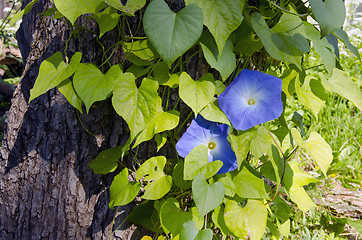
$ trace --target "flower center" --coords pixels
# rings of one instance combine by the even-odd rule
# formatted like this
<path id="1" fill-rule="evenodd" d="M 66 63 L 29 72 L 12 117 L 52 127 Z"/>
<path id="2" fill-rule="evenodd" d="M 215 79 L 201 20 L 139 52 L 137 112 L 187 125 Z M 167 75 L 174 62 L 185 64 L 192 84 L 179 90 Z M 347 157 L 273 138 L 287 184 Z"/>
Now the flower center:
<path id="1" fill-rule="evenodd" d="M 255 100 L 251 98 L 248 100 L 248 105 L 254 105 L 255 104 Z"/>
<path id="2" fill-rule="evenodd" d="M 209 142 L 208 144 L 208 148 L 211 150 L 215 149 L 216 145 L 217 144 L 213 142 Z"/>

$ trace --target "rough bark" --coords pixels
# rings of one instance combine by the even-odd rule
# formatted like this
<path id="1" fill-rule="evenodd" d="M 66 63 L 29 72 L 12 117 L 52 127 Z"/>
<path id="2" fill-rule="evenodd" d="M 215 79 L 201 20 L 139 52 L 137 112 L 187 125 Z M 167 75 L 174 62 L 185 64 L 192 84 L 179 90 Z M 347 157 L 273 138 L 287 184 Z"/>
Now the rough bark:
<path id="1" fill-rule="evenodd" d="M 134 206 L 135 202 L 119 208 L 117 212 L 108 208 L 109 194 L 109 187 L 114 175 L 103 176 L 94 174 L 88 165 L 102 150 L 124 144 L 129 136 L 126 124 L 114 111 L 109 100 L 94 104 L 87 115 L 78 113 L 56 89 L 51 90 L 29 103 L 30 90 L 34 84 L 41 62 L 57 51 L 64 51 L 66 42 L 71 32 L 65 22 L 38 15 L 52 4 L 47 0 L 39 0 L 34 6 L 31 12 L 24 16 L 22 25 L 17 35 L 21 52 L 26 66 L 20 83 L 15 92 L 8 120 L 8 127 L 0 152 L 0 239 L 27 239 L 139 239 L 147 232 L 143 229 L 128 223 L 119 226 Z M 83 62 L 100 63 L 102 53 L 91 33 L 83 32 L 79 38 L 70 40 L 67 54 L 71 56 L 78 51 L 83 54 Z M 155 144 L 149 141 L 139 148 L 137 158 L 144 160 L 155 155 Z M 191 60 L 186 68 L 191 75 L 198 78 L 202 74 L 197 70 L 201 68 L 197 58 Z M 110 46 L 116 41 L 117 33 L 111 32 L 102 38 L 103 44 Z M 182 0 L 167 1 L 176 12 L 185 5 Z M 120 48 L 112 61 L 117 64 L 122 57 Z M 128 167 L 132 167 L 133 151 L 125 162 Z M 97 31 L 97 25 L 92 21 L 88 23 L 87 28 Z M 175 154 L 164 147 L 161 154 L 166 155 Z M 120 228 L 112 234 L 112 221 L 116 215 L 114 227 Z M 26 0 L 23 5 L 31 1 Z"/>

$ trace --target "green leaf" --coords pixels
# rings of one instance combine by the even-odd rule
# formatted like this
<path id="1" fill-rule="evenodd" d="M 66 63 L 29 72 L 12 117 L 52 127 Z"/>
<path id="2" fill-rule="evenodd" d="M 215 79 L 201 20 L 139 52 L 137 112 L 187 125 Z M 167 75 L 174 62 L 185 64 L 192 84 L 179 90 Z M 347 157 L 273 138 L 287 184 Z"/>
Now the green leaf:
<path id="1" fill-rule="evenodd" d="M 157 212 L 155 208 L 154 207 L 154 201 L 143 201 L 138 205 L 130 212 L 125 220 L 125 221 L 134 223 L 139 224 L 154 232 L 156 232 L 158 228 L 159 224 L 159 217 Z"/>
<path id="2" fill-rule="evenodd" d="M 122 146 L 119 146 L 115 148 L 110 148 L 103 151 L 89 164 L 89 166 L 93 171 L 96 174 L 106 174 L 112 172 L 116 170 L 118 166 L 118 161 L 120 158 L 122 154 Z"/>
<path id="3" fill-rule="evenodd" d="M 101 12 L 96 13 L 94 16 L 94 17 L 97 22 L 99 26 L 100 32 L 99 38 L 100 38 L 107 32 L 111 30 L 116 27 L 120 18 L 120 14 L 118 14 L 116 9 L 112 7 L 107 7 L 106 9 Z"/>
<path id="4" fill-rule="evenodd" d="M 72 81 L 68 78 L 68 79 L 62 82 L 58 85 L 58 89 L 65 97 L 72 106 L 82 113 L 83 113 L 82 108 L 82 101 L 75 91 Z"/>
<path id="5" fill-rule="evenodd" d="M 236 191 L 236 187 L 231 178 L 230 173 L 226 173 L 225 175 L 220 177 L 217 181 L 217 182 L 221 182 L 224 186 L 225 190 L 225 195 L 229 196 L 230 197 L 234 197 Z M 216 175 L 219 176 L 221 175 Z"/>
<path id="6" fill-rule="evenodd" d="M 304 81 L 303 86 L 300 87 L 300 85 L 297 81 L 296 84 L 295 89 L 298 97 L 299 103 L 312 110 L 313 113 L 318 120 L 318 114 L 321 108 L 324 106 L 325 102 L 316 96 L 312 91 L 310 87 L 310 81 L 315 77 L 311 76 L 307 76 Z"/>
<path id="7" fill-rule="evenodd" d="M 224 197 L 224 187 L 222 183 L 221 182 L 217 182 L 212 184 L 208 184 L 206 180 L 204 175 L 200 174 L 198 174 L 194 179 L 192 183 L 192 188 L 193 198 L 198 209 L 199 213 L 199 214 L 202 218 L 204 216 L 212 210 L 219 206 L 222 202 Z"/>
<path id="8" fill-rule="evenodd" d="M 236 66 L 235 55 L 233 52 L 233 46 L 231 41 L 227 40 L 223 49 L 221 53 L 219 53 L 217 46 L 213 37 L 209 32 L 205 32 L 201 38 L 200 44 L 202 48 L 204 56 L 206 60 L 212 68 L 216 69 L 221 75 L 223 82 L 227 79 L 234 70 Z"/>
<path id="9" fill-rule="evenodd" d="M 145 128 L 140 134 L 137 138 L 135 144 L 133 145 L 133 149 L 135 147 L 142 142 L 152 139 L 155 134 L 168 130 L 174 129 L 178 124 L 179 122 L 179 114 L 180 113 L 175 110 L 171 110 L 173 111 L 166 112 L 160 111 L 156 113 L 155 114 L 153 118 L 149 121 Z"/>
<path id="10" fill-rule="evenodd" d="M 321 79 L 322 83 L 326 90 L 330 92 L 334 92 L 349 100 L 358 108 L 362 111 L 362 93 L 358 86 L 347 76 L 346 72 L 343 71 L 335 68 L 336 69 L 333 69 L 332 75 L 328 80 L 328 82 L 325 78 L 324 75 L 320 74 Z"/>
<path id="11" fill-rule="evenodd" d="M 312 40 L 313 44 L 313 46 L 316 51 L 320 56 L 328 72 L 331 72 L 332 70 L 336 65 L 336 56 L 334 53 L 334 47 L 328 41 L 326 37 L 325 37 L 321 39 L 320 32 L 311 24 L 307 22 L 303 22 L 306 33 L 308 39 Z"/>
<path id="12" fill-rule="evenodd" d="M 225 207 L 224 213 L 224 217 L 225 223 L 228 228 L 234 235 L 243 239 L 259 240 L 263 235 L 265 231 L 266 227 L 267 217 L 267 205 L 260 201 L 256 200 L 251 200 L 249 199 L 244 207 L 239 206 L 237 202 L 233 200 L 227 200 Z"/>
<path id="13" fill-rule="evenodd" d="M 147 66 L 149 67 L 145 68 L 142 66 L 138 66 L 133 64 L 133 65 L 128 68 L 126 72 L 132 73 L 135 77 L 136 79 L 146 74 L 151 70 L 152 66 Z"/>
<path id="14" fill-rule="evenodd" d="M 123 73 L 120 65 L 113 65 L 105 75 L 94 65 L 89 63 L 81 63 L 78 68 L 74 75 L 73 80 L 74 87 L 76 91 L 85 104 L 87 112 L 88 113 L 91 106 L 94 102 L 104 100 L 109 97 L 114 88 L 115 83 L 116 79 L 118 82 Z"/>
<path id="15" fill-rule="evenodd" d="M 346 33 L 343 29 L 338 29 L 334 31 L 333 34 L 334 35 L 345 44 L 346 47 L 360 60 L 361 60 L 359 52 L 357 48 L 351 44 Z"/>
<path id="16" fill-rule="evenodd" d="M 210 229 L 204 229 L 200 231 L 199 232 L 196 237 L 195 240 L 212 240 L 213 236 L 213 231 Z"/>
<path id="17" fill-rule="evenodd" d="M 312 200 L 310 198 L 306 192 L 303 187 L 293 186 L 292 186 L 288 192 L 289 195 L 292 201 L 297 204 L 297 207 L 302 211 L 308 211 L 316 206 Z"/>
<path id="18" fill-rule="evenodd" d="M 224 209 L 220 206 L 219 205 L 212 213 L 212 220 L 215 225 L 220 229 L 225 239 L 227 235 L 233 235 L 228 228 L 225 223 L 224 216 Z"/>
<path id="19" fill-rule="evenodd" d="M 157 110 L 161 109 L 161 100 L 157 92 L 158 88 L 158 83 L 152 80 L 145 78 L 142 82 L 140 88 L 137 88 L 135 82 L 135 77 L 130 73 L 126 73 L 121 76 L 120 81 L 116 81 L 115 88 L 113 93 L 112 102 L 113 106 L 117 113 L 124 118 L 128 125 L 131 131 L 131 136 L 129 137 L 133 140 L 137 134 L 141 132 L 147 125 L 152 119 Z"/>
<path id="20" fill-rule="evenodd" d="M 128 170 L 129 169 L 125 168 L 116 176 L 114 178 L 110 188 L 110 199 L 109 206 L 112 210 L 115 206 L 122 206 L 127 204 L 131 202 L 136 197 L 139 192 L 140 188 L 140 183 L 133 182 L 129 182 L 128 177 Z"/>
<path id="21" fill-rule="evenodd" d="M 197 229 L 195 224 L 193 221 L 189 221 L 185 223 L 184 223 L 182 228 L 180 236 L 180 240 L 212 240 L 213 234 L 212 230 L 210 229 L 204 229 L 200 231 Z"/>
<path id="22" fill-rule="evenodd" d="M 295 64 L 301 70 L 301 59 L 304 52 L 309 52 L 310 50 L 308 40 L 304 37 L 305 33 L 302 21 L 299 17 L 291 14 L 284 13 L 280 19 L 278 24 L 271 29 L 270 30 L 263 17 L 260 13 L 254 13 L 251 22 L 254 29 L 258 36 L 261 40 L 265 48 L 270 55 L 274 59 L 291 63 Z"/>
<path id="23" fill-rule="evenodd" d="M 208 150 L 207 146 L 203 145 L 200 145 L 196 147 L 186 156 L 185 160 L 184 169 L 184 180 L 192 180 L 200 173 L 204 174 L 205 178 L 209 178 L 216 174 L 222 166 L 224 164 L 219 160 L 211 162 L 208 162 Z"/>
<path id="24" fill-rule="evenodd" d="M 220 53 L 222 52 L 225 44 L 228 38 L 233 31 L 238 28 L 242 21 L 243 21 L 243 17 L 242 13 L 244 8 L 245 2 L 244 0 L 240 1 L 216 0 L 185 0 L 187 7 L 193 3 L 198 4 L 202 10 L 203 14 L 203 22 L 208 28 L 211 33 L 214 37 L 216 41 L 217 47 Z"/>
<path id="25" fill-rule="evenodd" d="M 74 25 L 74 23 L 79 16 L 83 14 L 90 13 L 95 13 L 99 4 L 103 1 L 101 0 L 54 0 L 54 3 L 58 11 L 63 15 Z"/>
<path id="26" fill-rule="evenodd" d="M 155 58 L 155 56 L 151 49 L 150 50 L 149 44 L 147 40 L 140 40 L 138 41 L 130 42 L 126 42 L 122 44 L 124 52 L 125 55 L 127 60 L 128 60 L 134 64 L 140 66 L 147 66 L 152 64 L 152 62 Z"/>
<path id="27" fill-rule="evenodd" d="M 162 61 L 158 62 L 154 65 L 153 70 L 153 74 L 156 81 L 161 85 L 165 84 L 170 78 L 169 68 L 166 62 Z"/>
<path id="28" fill-rule="evenodd" d="M 33 6 L 38 0 L 33 0 L 28 4 L 27 4 L 23 10 L 19 11 L 13 15 L 10 19 L 9 25 L 12 26 L 19 20 L 22 19 L 23 15 L 27 14 L 28 13 L 29 13 Z"/>
<path id="29" fill-rule="evenodd" d="M 204 107 L 199 114 L 203 116 L 206 119 L 210 121 L 217 122 L 229 125 L 231 125 L 231 124 L 222 110 L 216 105 L 217 103 L 217 101 L 213 101 L 215 102 L 211 102 Z"/>
<path id="30" fill-rule="evenodd" d="M 111 6 L 120 10 L 123 12 L 125 12 L 127 15 L 134 16 L 134 13 L 139 10 L 146 4 L 146 0 L 127 0 L 127 2 L 125 6 L 124 6 L 120 0 L 105 0 L 105 2 Z"/>
<path id="31" fill-rule="evenodd" d="M 198 230 L 201 230 L 204 226 L 204 217 L 200 217 L 197 207 L 191 207 L 188 211 L 192 213 L 192 219 L 194 222 Z"/>
<path id="32" fill-rule="evenodd" d="M 153 0 L 148 6 L 145 12 L 143 21 L 144 31 L 152 44 L 165 62 L 170 65 L 180 56 L 184 53 L 191 47 L 194 45 L 201 35 L 203 27 L 202 11 L 197 5 L 193 4 L 186 7 L 177 13 L 174 13 L 163 0 Z"/>
<path id="33" fill-rule="evenodd" d="M 248 15 L 250 14 L 246 14 L 245 16 L 244 14 L 244 19 L 241 24 L 232 34 L 231 39 L 233 39 L 234 48 L 234 52 L 239 53 L 250 55 L 251 55 L 255 52 L 261 49 L 263 46 L 262 42 L 256 36 L 251 24 L 251 16 Z"/>
<path id="34" fill-rule="evenodd" d="M 237 176 L 234 177 L 233 182 L 235 185 L 236 193 L 241 197 L 251 199 L 249 198 L 258 199 L 268 199 L 269 197 L 265 190 L 264 186 L 264 182 L 261 178 L 256 176 L 249 171 L 246 167 L 243 167 L 241 171 L 239 172 Z"/>
<path id="35" fill-rule="evenodd" d="M 149 159 L 141 165 L 136 174 L 136 180 L 139 181 L 145 175 L 143 181 L 148 182 L 147 186 L 144 188 L 145 192 L 142 198 L 150 200 L 156 200 L 161 198 L 171 189 L 172 183 L 172 176 L 165 175 L 163 171 L 166 163 L 166 158 L 163 156 L 156 156 L 158 157 L 153 157 Z"/>
<path id="36" fill-rule="evenodd" d="M 30 95 L 29 102 L 30 102 L 37 97 L 45 93 L 49 90 L 57 86 L 72 75 L 78 67 L 82 56 L 79 52 L 75 53 L 72 58 L 70 63 L 66 64 L 63 60 L 63 56 L 61 52 L 56 52 L 50 57 L 42 62 L 39 69 L 39 73 L 34 85 L 34 86 L 30 91 Z"/>
<path id="37" fill-rule="evenodd" d="M 251 151 L 254 155 L 254 157 L 259 158 L 266 152 L 270 145 L 273 141 L 268 129 L 263 126 L 258 126 L 258 128 L 254 131 L 252 132 L 253 136 L 250 143 L 250 149 Z"/>
<path id="38" fill-rule="evenodd" d="M 192 214 L 189 212 L 184 212 L 184 211 L 180 209 L 178 201 L 174 198 L 168 198 L 165 203 L 161 206 L 160 212 L 160 216 L 161 224 L 165 233 L 167 233 L 171 232 L 173 235 L 175 237 L 180 234 L 184 223 L 192 220 Z"/>
<path id="39" fill-rule="evenodd" d="M 293 138 L 296 142 L 298 146 L 299 146 L 306 151 L 317 164 L 323 173 L 325 175 L 333 159 L 332 150 L 330 146 L 328 144 L 319 134 L 315 132 L 311 132 L 309 138 L 304 142 L 299 134 L 296 129 L 293 128 L 291 131 Z"/>
<path id="40" fill-rule="evenodd" d="M 185 72 L 183 72 L 180 77 L 179 91 L 180 97 L 194 112 L 195 116 L 208 104 L 213 100 L 215 92 L 216 87 L 215 86 L 215 82 L 212 74 L 208 73 L 196 81 L 195 81 Z"/>
<path id="41" fill-rule="evenodd" d="M 187 180 L 184 180 L 184 164 L 185 163 L 181 162 L 175 165 L 172 175 L 172 176 L 174 184 L 178 187 L 186 190 L 191 188 L 192 182 Z"/>
<path id="42" fill-rule="evenodd" d="M 345 19 L 346 13 L 345 5 L 343 0 L 325 0 L 327 1 L 319 0 L 310 0 L 309 2 L 311 6 L 313 14 L 315 18 L 318 22 L 322 31 L 322 35 L 325 36 L 342 27 Z"/>

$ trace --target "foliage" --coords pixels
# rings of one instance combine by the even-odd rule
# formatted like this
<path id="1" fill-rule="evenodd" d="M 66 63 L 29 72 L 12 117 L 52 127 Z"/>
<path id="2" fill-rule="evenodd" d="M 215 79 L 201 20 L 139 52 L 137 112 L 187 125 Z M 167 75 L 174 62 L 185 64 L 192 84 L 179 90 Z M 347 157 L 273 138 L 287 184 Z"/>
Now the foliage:
<path id="1" fill-rule="evenodd" d="M 225 239 L 228 235 L 238 239 L 260 239 L 268 230 L 273 237 L 288 236 L 293 222 L 292 212 L 298 209 L 304 212 L 312 211 L 316 206 L 308 194 L 305 186 L 318 180 L 300 168 L 300 163 L 290 159 L 297 148 L 301 148 L 314 160 L 315 172 L 321 171 L 326 176 L 333 157 L 331 147 L 321 134 L 310 130 L 311 124 L 306 124 L 305 120 L 319 122 L 318 116 L 325 106 L 327 91 L 336 93 L 350 100 L 356 107 L 356 111 L 361 111 L 362 92 L 342 68 L 336 54 L 338 47 L 331 39 L 339 40 L 359 58 L 358 52 L 341 28 L 345 15 L 343 0 L 312 0 L 309 8 L 301 1 L 261 1 L 256 4 L 244 1 L 186 1 L 186 7 L 175 14 L 163 0 L 154 0 L 147 4 L 141 0 L 128 1 L 125 6 L 114 0 L 77 1 L 54 1 L 56 12 L 54 18 L 62 17 L 75 32 L 80 30 L 78 18 L 91 16 L 99 23 L 99 38 L 114 28 L 122 30 L 123 36 L 115 46 L 120 45 L 124 48 L 126 63 L 111 66 L 106 72 L 104 66 L 112 56 L 105 51 L 105 59 L 100 66 L 81 62 L 81 53 L 74 53 L 71 59 L 58 52 L 41 63 L 38 77 L 31 92 L 30 103 L 53 87 L 57 87 L 74 107 L 82 112 L 82 102 L 88 114 L 94 102 L 112 97 L 112 107 L 127 123 L 131 134 L 126 145 L 102 152 L 90 165 L 95 173 L 105 174 L 117 171 L 110 189 L 110 207 L 126 205 L 139 195 L 146 202 L 138 205 L 130 215 L 129 220 L 143 225 L 151 230 L 175 239 Z M 129 150 L 154 138 L 159 148 L 165 145 L 172 151 L 179 150 L 179 146 L 189 148 L 186 154 L 178 152 L 182 158 L 168 159 L 164 156 L 154 156 L 143 163 L 133 175 L 134 179 L 130 182 L 128 174 L 131 169 L 123 168 L 122 160 Z M 207 63 L 214 69 L 196 80 L 184 70 L 187 60 L 202 52 Z M 312 45 L 327 69 L 312 75 L 307 69 L 306 61 Z M 183 135 L 193 133 L 194 140 L 188 139 L 191 143 L 184 143 L 181 135 L 192 115 L 197 120 L 199 113 L 207 121 L 196 129 L 192 123 Z M 170 111 L 169 94 L 160 94 L 160 89 L 178 92 L 179 98 Z M 144 31 L 131 32 L 127 25 L 130 19 L 142 22 Z M 294 110 L 293 102 L 313 113 L 305 117 Z M 237 159 L 237 166 L 219 172 L 225 162 Z M 244 105 L 239 119 L 233 114 L 239 107 L 237 99 Z M 231 147 L 235 154 L 222 154 L 218 147 L 226 148 Z M 216 131 L 221 131 L 227 138 L 219 140 Z M 234 86 L 241 77 L 244 89 Z M 238 128 L 240 119 L 248 123 L 246 127 Z M 311 24 L 310 17 L 318 22 L 318 28 Z M 186 111 L 178 111 L 181 105 L 189 106 Z M 200 133 L 205 134 L 205 138 L 196 139 Z M 264 106 L 261 114 L 259 104 L 258 99 Z M 332 9 L 336 16 L 328 15 Z M 253 75 L 263 76 L 254 80 Z M 270 82 L 278 83 L 269 88 Z M 142 18 L 135 17 L 137 11 Z M 180 124 L 179 119 L 187 119 Z"/>

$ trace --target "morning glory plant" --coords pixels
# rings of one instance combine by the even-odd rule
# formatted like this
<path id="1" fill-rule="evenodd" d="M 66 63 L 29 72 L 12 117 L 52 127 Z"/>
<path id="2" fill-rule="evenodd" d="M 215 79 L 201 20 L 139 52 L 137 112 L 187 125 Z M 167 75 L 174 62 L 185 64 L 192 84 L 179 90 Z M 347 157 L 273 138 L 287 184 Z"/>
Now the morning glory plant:
<path id="1" fill-rule="evenodd" d="M 283 104 L 281 100 L 282 84 L 282 80 L 274 76 L 256 71 L 243 69 L 218 98 L 218 102 L 221 109 L 226 115 L 234 127 L 238 130 L 246 130 L 262 123 L 265 123 L 271 120 L 278 118 L 281 114 L 283 110 Z"/>
<path id="2" fill-rule="evenodd" d="M 186 131 L 179 140 L 176 145 L 176 149 L 179 155 L 184 158 L 191 152 L 191 150 L 200 145 L 204 145 L 208 147 L 208 161 L 211 162 L 217 160 L 223 161 L 223 165 L 218 173 L 221 174 L 231 171 L 235 170 L 237 167 L 237 163 L 236 156 L 234 152 L 231 148 L 227 138 L 229 126 L 225 124 L 220 124 L 206 120 L 199 114 L 196 119 L 192 120 L 191 124 Z"/>

